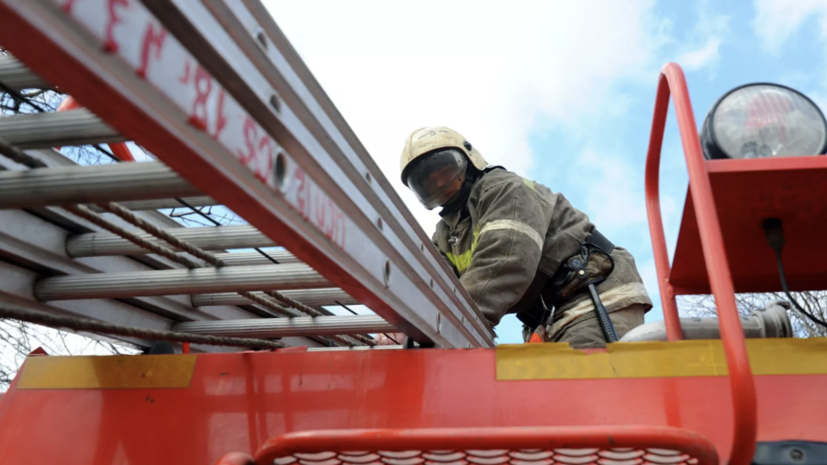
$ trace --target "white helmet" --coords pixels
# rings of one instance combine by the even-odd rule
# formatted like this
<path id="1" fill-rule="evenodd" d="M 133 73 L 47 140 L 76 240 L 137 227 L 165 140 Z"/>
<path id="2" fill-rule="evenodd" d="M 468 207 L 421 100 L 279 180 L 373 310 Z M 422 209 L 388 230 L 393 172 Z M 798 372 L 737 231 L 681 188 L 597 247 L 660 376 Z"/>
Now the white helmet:
<path id="1" fill-rule="evenodd" d="M 449 201 L 452 192 L 451 185 L 462 185 L 468 161 L 479 171 L 485 170 L 487 164 L 478 151 L 461 135 L 455 131 L 446 127 L 430 127 L 416 130 L 407 139 L 401 158 L 401 181 L 412 190 L 426 208 L 432 209 Z"/>

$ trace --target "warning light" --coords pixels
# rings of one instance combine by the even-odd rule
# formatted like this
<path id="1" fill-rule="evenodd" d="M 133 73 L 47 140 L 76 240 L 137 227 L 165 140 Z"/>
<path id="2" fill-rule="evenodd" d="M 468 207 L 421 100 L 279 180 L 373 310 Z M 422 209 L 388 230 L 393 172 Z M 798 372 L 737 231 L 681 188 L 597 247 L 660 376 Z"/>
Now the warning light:
<path id="1" fill-rule="evenodd" d="M 781 85 L 760 83 L 745 85 L 732 90 L 719 99 L 708 113 L 701 130 L 701 142 L 706 159 L 735 158 L 757 158 L 799 156 L 823 154 L 827 151 L 827 122 L 816 104 L 799 92 Z"/>

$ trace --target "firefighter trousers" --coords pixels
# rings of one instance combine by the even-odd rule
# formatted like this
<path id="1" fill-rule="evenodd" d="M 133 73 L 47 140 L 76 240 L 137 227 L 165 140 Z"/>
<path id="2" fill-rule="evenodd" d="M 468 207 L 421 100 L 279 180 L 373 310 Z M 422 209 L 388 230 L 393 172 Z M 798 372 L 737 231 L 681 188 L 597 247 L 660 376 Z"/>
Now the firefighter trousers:
<path id="1" fill-rule="evenodd" d="M 553 336 L 550 342 L 568 342 L 571 347 L 579 349 L 590 348 L 605 348 L 606 341 L 598 320 L 595 315 L 591 314 L 582 317 L 565 326 L 562 330 Z M 627 307 L 613 311 L 609 315 L 618 336 L 620 338 L 632 329 L 644 323 L 645 306 L 641 304 L 634 304 Z"/>

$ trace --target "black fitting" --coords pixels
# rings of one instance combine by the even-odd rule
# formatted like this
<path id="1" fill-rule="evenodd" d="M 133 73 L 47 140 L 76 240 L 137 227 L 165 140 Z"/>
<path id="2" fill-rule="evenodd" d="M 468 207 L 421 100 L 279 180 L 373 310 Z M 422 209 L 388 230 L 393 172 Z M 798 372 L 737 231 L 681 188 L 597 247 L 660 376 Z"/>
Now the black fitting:
<path id="1" fill-rule="evenodd" d="M 780 251 L 785 244 L 781 220 L 776 218 L 769 218 L 764 220 L 762 226 L 765 231 L 768 246 L 776 251 Z"/>
<path id="2" fill-rule="evenodd" d="M 430 348 L 434 348 L 435 346 L 434 342 L 422 343 L 416 343 L 413 339 L 406 335 L 402 343 L 403 349 L 411 349 Z"/>
<path id="3" fill-rule="evenodd" d="M 173 346 L 170 342 L 166 341 L 154 341 L 150 348 L 144 350 L 143 353 L 145 355 L 153 355 L 172 354 L 176 354 Z"/>

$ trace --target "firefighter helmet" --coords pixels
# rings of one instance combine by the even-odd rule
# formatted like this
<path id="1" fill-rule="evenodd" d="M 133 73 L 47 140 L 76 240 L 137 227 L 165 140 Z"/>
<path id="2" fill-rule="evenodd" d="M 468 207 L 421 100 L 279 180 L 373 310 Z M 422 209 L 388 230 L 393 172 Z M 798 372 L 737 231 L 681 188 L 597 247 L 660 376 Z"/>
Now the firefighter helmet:
<path id="1" fill-rule="evenodd" d="M 407 171 L 413 161 L 425 154 L 441 148 L 455 148 L 463 152 L 474 167 L 481 171 L 486 168 L 487 163 L 476 148 L 471 145 L 461 134 L 447 127 L 427 127 L 416 130 L 407 138 L 401 159 L 401 168 L 402 182 L 407 185 Z"/>
<path id="2" fill-rule="evenodd" d="M 484 170 L 487 164 L 476 149 L 462 136 L 455 131 L 444 127 L 432 127 L 415 130 L 407 139 L 401 160 L 402 181 L 411 189 L 426 208 L 431 209 L 449 202 L 461 189 L 466 177 L 466 170 L 469 160 L 477 170 Z"/>

